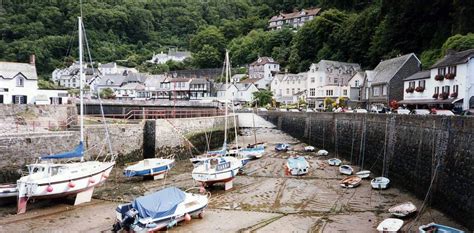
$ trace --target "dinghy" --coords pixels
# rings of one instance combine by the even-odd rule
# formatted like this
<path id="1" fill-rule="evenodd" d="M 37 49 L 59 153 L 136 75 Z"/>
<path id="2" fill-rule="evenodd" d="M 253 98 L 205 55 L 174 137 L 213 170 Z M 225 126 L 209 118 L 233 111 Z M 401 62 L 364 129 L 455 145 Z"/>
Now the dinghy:
<path id="1" fill-rule="evenodd" d="M 239 154 L 244 157 L 247 157 L 251 159 L 257 159 L 262 157 L 264 152 L 265 151 L 263 146 L 256 146 L 258 147 L 248 148 L 244 148 L 239 151 Z"/>
<path id="2" fill-rule="evenodd" d="M 326 150 L 319 150 L 317 153 L 318 156 L 327 156 L 328 155 L 328 151 Z"/>
<path id="3" fill-rule="evenodd" d="M 343 165 L 339 167 L 339 170 L 341 174 L 350 175 L 352 175 L 353 171 L 353 168 L 351 166 L 347 165 Z"/>
<path id="4" fill-rule="evenodd" d="M 332 159 L 327 160 L 329 165 L 334 166 L 339 166 L 342 162 L 341 160 L 336 158 L 332 158 Z"/>
<path id="5" fill-rule="evenodd" d="M 167 173 L 174 165 L 175 160 L 173 159 L 152 158 L 150 159 L 144 159 L 133 165 L 126 167 L 123 174 L 127 177 L 142 176 L 159 177 L 163 177 L 165 173 Z"/>
<path id="6" fill-rule="evenodd" d="M 464 231 L 451 227 L 440 224 L 434 223 L 434 222 L 429 224 L 420 226 L 419 229 L 419 233 L 464 233 Z"/>
<path id="7" fill-rule="evenodd" d="M 367 178 L 369 177 L 371 172 L 368 170 L 364 170 L 357 172 L 356 175 L 363 179 Z"/>
<path id="8" fill-rule="evenodd" d="M 307 174 L 309 170 L 309 163 L 304 159 L 306 158 L 299 156 L 295 156 L 297 157 L 291 157 L 287 159 L 286 168 L 288 173 L 294 176 L 298 176 Z"/>
<path id="9" fill-rule="evenodd" d="M 348 188 L 353 188 L 359 186 L 362 180 L 359 176 L 351 176 L 344 178 L 340 183 L 341 187 Z"/>
<path id="10" fill-rule="evenodd" d="M 3 198 L 14 197 L 18 195 L 18 191 L 17 186 L 16 184 L 0 184 L 0 198 Z"/>
<path id="11" fill-rule="evenodd" d="M 240 168 L 242 167 L 242 162 L 238 159 L 233 157 L 227 156 L 223 156 L 225 157 L 210 158 L 206 160 L 202 163 L 195 167 L 192 172 L 192 176 L 194 180 L 201 183 L 205 186 L 210 186 L 216 183 L 226 183 L 233 180 L 238 173 Z"/>
<path id="12" fill-rule="evenodd" d="M 113 231 L 117 232 L 122 229 L 128 232 L 153 232 L 165 228 L 170 228 L 174 226 L 179 222 L 184 220 L 189 221 L 193 218 L 202 217 L 203 210 L 208 206 L 208 195 L 195 194 L 181 191 L 180 189 L 174 187 L 170 187 L 151 194 L 137 198 L 133 202 L 119 205 L 116 209 L 116 222 L 113 226 Z"/>
<path id="13" fill-rule="evenodd" d="M 405 217 L 414 213 L 417 211 L 417 207 L 411 202 L 407 202 L 396 205 L 390 208 L 389 211 L 392 215 L 399 217 Z"/>
<path id="14" fill-rule="evenodd" d="M 315 150 L 316 149 L 312 146 L 306 146 L 305 148 L 304 146 L 304 151 L 309 152 L 314 152 Z"/>
<path id="15" fill-rule="evenodd" d="M 399 219 L 393 218 L 387 218 L 378 225 L 377 229 L 379 232 L 388 233 L 395 233 L 399 231 L 402 227 L 404 223 L 404 221 Z"/>
<path id="16" fill-rule="evenodd" d="M 390 181 L 388 178 L 384 177 L 377 177 L 371 180 L 371 184 L 372 188 L 377 189 L 384 189 L 388 188 L 388 183 L 389 185 Z"/>

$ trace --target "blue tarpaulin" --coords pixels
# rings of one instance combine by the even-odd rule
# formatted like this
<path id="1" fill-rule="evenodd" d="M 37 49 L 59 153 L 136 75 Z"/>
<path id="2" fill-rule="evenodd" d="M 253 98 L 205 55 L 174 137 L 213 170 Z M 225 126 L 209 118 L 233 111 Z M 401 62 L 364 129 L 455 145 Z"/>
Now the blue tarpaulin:
<path id="1" fill-rule="evenodd" d="M 184 201 L 185 197 L 185 193 L 179 189 L 175 187 L 170 187 L 148 195 L 143 196 L 136 199 L 132 202 L 132 206 L 137 210 L 141 218 L 145 218 L 149 217 L 155 219 L 171 215 L 174 213 L 178 205 Z"/>
<path id="2" fill-rule="evenodd" d="M 305 168 L 309 165 L 308 164 L 304 157 L 292 157 L 288 158 L 288 166 L 291 168 Z"/>
<path id="3" fill-rule="evenodd" d="M 57 154 L 49 155 L 50 156 L 41 157 L 41 159 L 60 159 L 69 158 L 82 157 L 84 152 L 84 149 L 83 142 L 80 142 L 78 146 L 72 151 L 65 152 Z"/>

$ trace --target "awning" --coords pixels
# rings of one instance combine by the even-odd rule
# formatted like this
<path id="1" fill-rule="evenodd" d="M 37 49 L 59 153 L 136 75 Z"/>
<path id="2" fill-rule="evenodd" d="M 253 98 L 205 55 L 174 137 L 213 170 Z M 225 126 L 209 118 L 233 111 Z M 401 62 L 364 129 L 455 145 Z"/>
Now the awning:
<path id="1" fill-rule="evenodd" d="M 463 100 L 461 99 L 447 99 L 443 100 L 435 99 L 406 99 L 398 102 L 400 104 L 452 104 L 456 102 Z"/>

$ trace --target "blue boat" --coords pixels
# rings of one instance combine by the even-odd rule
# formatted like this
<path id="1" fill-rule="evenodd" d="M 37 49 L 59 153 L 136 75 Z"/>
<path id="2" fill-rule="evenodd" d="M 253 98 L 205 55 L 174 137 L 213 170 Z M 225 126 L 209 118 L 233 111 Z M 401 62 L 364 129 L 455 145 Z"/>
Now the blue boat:
<path id="1" fill-rule="evenodd" d="M 440 224 L 434 223 L 429 223 L 431 224 L 424 225 L 419 227 L 419 233 L 464 233 L 464 231 L 451 227 Z"/>
<path id="2" fill-rule="evenodd" d="M 174 159 L 173 159 L 151 158 L 153 159 L 145 159 L 133 165 L 126 167 L 124 171 L 124 175 L 127 177 L 142 176 L 156 176 L 161 175 L 168 172 L 174 165 Z"/>
<path id="3" fill-rule="evenodd" d="M 288 158 L 286 165 L 287 171 L 290 174 L 296 176 L 298 176 L 306 174 L 309 172 L 309 163 L 304 159 L 306 158 L 298 156 L 296 157 L 292 157 Z"/>
<path id="4" fill-rule="evenodd" d="M 284 143 L 279 143 L 281 144 L 277 144 L 275 147 L 275 150 L 278 151 L 287 151 L 291 148 L 290 147 L 289 145 Z"/>

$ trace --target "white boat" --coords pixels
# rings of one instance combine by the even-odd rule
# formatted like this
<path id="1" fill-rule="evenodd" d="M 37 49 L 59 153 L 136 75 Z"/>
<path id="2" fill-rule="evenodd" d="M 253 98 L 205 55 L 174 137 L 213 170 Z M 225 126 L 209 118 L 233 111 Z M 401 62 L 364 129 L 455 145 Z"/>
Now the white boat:
<path id="1" fill-rule="evenodd" d="M 340 183 L 341 187 L 348 188 L 354 188 L 360 185 L 362 179 L 358 176 L 354 175 L 355 176 L 350 176 L 343 179 Z"/>
<path id="2" fill-rule="evenodd" d="M 390 181 L 388 178 L 384 177 L 377 177 L 371 180 L 371 184 L 372 188 L 377 189 L 384 189 L 388 188 Z"/>
<path id="3" fill-rule="evenodd" d="M 417 207 L 411 202 L 405 202 L 392 207 L 388 210 L 391 214 L 397 217 L 405 217 L 414 213 L 417 211 Z"/>
<path id="4" fill-rule="evenodd" d="M 78 17 L 79 33 L 79 57 L 80 95 L 80 136 L 79 145 L 72 151 L 41 157 L 39 162 L 33 164 L 27 165 L 29 174 L 20 178 L 17 182 L 18 193 L 17 214 L 25 213 L 28 200 L 33 199 L 61 197 L 75 195 L 75 205 L 90 201 L 93 193 L 94 187 L 104 182 L 108 177 L 115 163 L 115 157 L 112 153 L 108 132 L 105 137 L 109 143 L 110 157 L 110 161 L 106 162 L 94 161 L 84 161 L 84 127 L 83 114 L 84 110 L 83 97 L 84 75 L 82 61 L 82 45 L 83 41 L 82 32 L 83 26 L 81 17 Z M 76 159 L 80 158 L 80 162 L 54 162 L 52 161 L 69 160 Z M 106 133 L 108 131 L 104 118 Z"/>
<path id="5" fill-rule="evenodd" d="M 383 221 L 377 226 L 377 230 L 380 232 L 387 233 L 395 233 L 399 231 L 402 227 L 404 223 L 404 221 L 399 219 L 393 218 L 388 218 Z"/>
<path id="6" fill-rule="evenodd" d="M 353 171 L 353 168 L 351 166 L 347 165 L 343 165 L 339 167 L 339 172 L 342 174 L 348 175 L 352 175 Z"/>
<path id="7" fill-rule="evenodd" d="M 451 227 L 445 225 L 439 224 L 432 222 L 432 223 L 420 226 L 419 229 L 419 233 L 464 233 L 464 231 Z"/>
<path id="8" fill-rule="evenodd" d="M 334 166 L 339 166 L 342 162 L 341 160 L 336 158 L 331 158 L 333 159 L 329 159 L 327 160 L 329 165 Z"/>
<path id="9" fill-rule="evenodd" d="M 298 176 L 307 174 L 309 171 L 309 163 L 304 159 L 306 158 L 299 156 L 295 156 L 297 157 L 291 157 L 287 159 L 286 168 L 288 173 L 294 176 Z"/>
<path id="10" fill-rule="evenodd" d="M 371 172 L 368 170 L 364 170 L 357 172 L 356 175 L 363 179 L 367 178 L 369 177 Z"/>
<path id="11" fill-rule="evenodd" d="M 135 164 L 129 166 L 124 169 L 124 175 L 128 177 L 141 176 L 151 176 L 155 177 L 158 176 L 163 175 L 169 171 L 174 165 L 175 160 L 174 159 L 152 158 L 150 159 L 146 159 L 142 160 Z"/>
<path id="12" fill-rule="evenodd" d="M 238 173 L 240 168 L 242 167 L 242 163 L 239 159 L 229 156 L 222 156 L 224 157 L 210 158 L 208 159 L 194 168 L 192 174 L 193 179 L 205 186 L 210 186 L 216 183 L 225 183 L 233 180 Z"/>
<path id="13" fill-rule="evenodd" d="M 14 197 L 18 196 L 18 192 L 17 185 L 15 184 L 0 184 L 0 198 L 5 198 Z"/>
<path id="14" fill-rule="evenodd" d="M 304 149 L 304 151 L 309 152 L 314 152 L 315 150 L 316 149 L 312 146 L 305 146 Z"/>
<path id="15" fill-rule="evenodd" d="M 182 191 L 174 187 L 170 187 L 151 194 L 137 198 L 133 202 L 119 205 L 116 209 L 116 222 L 113 226 L 113 231 L 117 232 L 123 229 L 127 232 L 153 232 L 162 229 L 175 227 L 179 221 L 189 221 L 193 218 L 202 218 L 204 209 L 207 207 L 209 199 L 207 195 L 196 194 Z"/>
<path id="16" fill-rule="evenodd" d="M 264 152 L 265 151 L 263 146 L 255 146 L 257 147 L 249 148 L 244 148 L 240 149 L 239 154 L 243 156 L 243 157 L 247 157 L 251 159 L 257 159 L 262 157 Z"/>
<path id="17" fill-rule="evenodd" d="M 317 153 L 318 156 L 327 156 L 328 155 L 328 151 L 326 150 L 319 150 Z"/>

